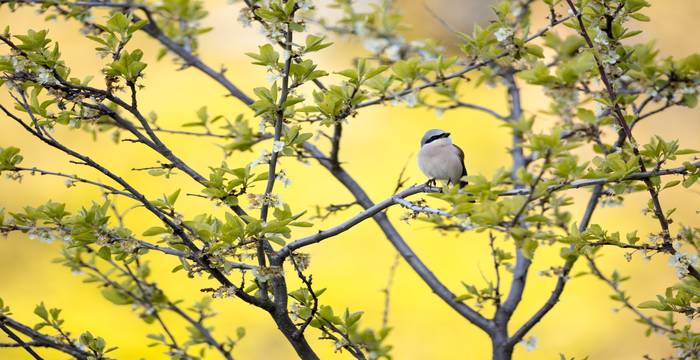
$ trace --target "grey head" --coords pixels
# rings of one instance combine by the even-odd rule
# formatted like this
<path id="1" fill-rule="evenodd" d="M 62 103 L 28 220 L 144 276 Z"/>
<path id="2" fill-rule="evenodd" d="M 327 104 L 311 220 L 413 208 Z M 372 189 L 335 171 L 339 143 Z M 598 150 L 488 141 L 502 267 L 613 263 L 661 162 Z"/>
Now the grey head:
<path id="1" fill-rule="evenodd" d="M 446 138 L 450 136 L 450 133 L 440 129 L 429 129 L 424 135 L 421 140 L 421 147 L 422 147 L 431 142 L 442 138 Z"/>

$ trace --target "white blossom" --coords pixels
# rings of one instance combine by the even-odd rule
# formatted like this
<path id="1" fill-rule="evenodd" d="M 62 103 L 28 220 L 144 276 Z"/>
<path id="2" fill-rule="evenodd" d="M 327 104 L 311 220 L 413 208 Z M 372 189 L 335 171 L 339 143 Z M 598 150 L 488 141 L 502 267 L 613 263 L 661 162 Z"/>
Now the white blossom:
<path id="1" fill-rule="evenodd" d="M 614 64 L 618 62 L 621 56 L 614 51 L 610 51 L 604 58 L 603 61 L 608 64 Z"/>
<path id="2" fill-rule="evenodd" d="M 247 28 L 251 26 L 251 21 L 249 9 L 247 7 L 243 7 L 239 13 L 239 15 L 237 19 L 239 23 L 243 25 L 243 27 Z"/>
<path id="3" fill-rule="evenodd" d="M 280 80 L 282 77 L 279 73 L 275 71 L 270 71 L 266 76 L 266 80 L 271 84 L 278 80 Z"/>
<path id="4" fill-rule="evenodd" d="M 376 54 L 382 52 L 389 44 L 389 43 L 386 39 L 380 38 L 370 38 L 363 41 L 363 46 L 369 51 Z"/>
<path id="5" fill-rule="evenodd" d="M 297 314 L 299 310 L 299 307 L 297 303 L 295 302 L 293 302 L 290 306 L 290 311 L 289 313 L 290 317 L 293 321 L 297 321 L 299 318 Z"/>
<path id="6" fill-rule="evenodd" d="M 366 26 L 365 22 L 361 21 L 356 21 L 353 25 L 354 31 L 356 35 L 360 36 L 364 36 L 368 35 L 369 31 Z"/>
<path id="7" fill-rule="evenodd" d="M 519 4 L 515 6 L 514 6 L 512 10 L 511 11 L 512 16 L 516 17 L 520 17 L 525 11 L 525 7 L 521 6 Z"/>
<path id="8" fill-rule="evenodd" d="M 415 92 L 410 92 L 402 97 L 402 100 L 409 106 L 407 107 L 412 107 L 416 106 L 417 102 L 418 102 L 417 95 Z"/>
<path id="9" fill-rule="evenodd" d="M 268 163 L 270 154 L 266 151 L 268 150 L 263 150 L 261 153 L 260 157 L 252 161 L 249 165 L 251 169 L 261 164 Z"/>
<path id="10" fill-rule="evenodd" d="M 509 28 L 502 27 L 498 29 L 497 29 L 495 33 L 494 34 L 498 42 L 503 42 L 509 38 L 513 35 L 513 31 Z"/>
<path id="11" fill-rule="evenodd" d="M 438 58 L 435 54 L 428 51 L 423 50 L 419 50 L 418 52 L 421 57 L 425 60 L 430 61 L 435 60 Z"/>
<path id="12" fill-rule="evenodd" d="M 292 180 L 288 177 L 287 176 L 284 170 L 281 170 L 276 177 L 276 180 L 282 183 L 282 184 L 286 189 L 292 182 Z"/>
<path id="13" fill-rule="evenodd" d="M 677 277 L 681 279 L 688 275 L 689 272 L 688 267 L 691 266 L 697 266 L 698 260 L 698 255 L 691 255 L 678 251 L 669 257 L 669 265 L 675 269 Z"/>
<path id="14" fill-rule="evenodd" d="M 626 74 L 624 74 L 619 78 L 621 82 L 629 83 L 633 81 L 633 78 Z"/>
<path id="15" fill-rule="evenodd" d="M 680 251 L 682 247 L 682 244 L 678 241 L 673 241 L 672 244 L 673 249 L 677 251 Z"/>
<path id="16" fill-rule="evenodd" d="M 272 266 L 268 267 L 257 267 L 252 270 L 253 276 L 260 282 L 265 282 L 269 280 L 275 276 L 280 276 L 283 274 L 281 268 L 276 266 Z"/>
<path id="17" fill-rule="evenodd" d="M 526 351 L 530 352 L 536 349 L 538 342 L 538 340 L 536 336 L 533 335 L 522 341 L 523 346 L 524 346 Z"/>
<path id="18" fill-rule="evenodd" d="M 7 87 L 9 91 L 14 91 L 14 90 L 16 87 L 15 83 L 13 81 L 9 80 L 5 82 L 5 86 Z"/>
<path id="19" fill-rule="evenodd" d="M 391 104 L 392 106 L 396 106 L 399 105 L 400 99 L 401 101 L 401 96 L 397 95 L 399 94 L 389 92 L 390 96 L 392 97 L 391 100 Z"/>
<path id="20" fill-rule="evenodd" d="M 235 295 L 236 289 L 235 285 L 230 287 L 221 287 L 217 289 L 212 293 L 212 297 L 215 298 L 225 298 L 234 297 Z"/>
<path id="21" fill-rule="evenodd" d="M 40 68 L 38 71 L 37 77 L 37 81 L 41 84 L 52 84 L 54 81 L 53 75 L 48 70 L 44 68 Z"/>
<path id="22" fill-rule="evenodd" d="M 23 60 L 19 59 L 16 57 L 12 57 L 11 60 L 12 65 L 15 72 L 21 72 L 25 70 L 26 66 L 25 62 Z"/>
<path id="23" fill-rule="evenodd" d="M 385 52 L 388 58 L 393 61 L 397 61 L 401 59 L 401 46 L 398 44 L 393 44 L 386 48 Z"/>
<path id="24" fill-rule="evenodd" d="M 438 107 L 439 108 L 435 108 L 436 117 L 441 118 L 443 117 L 445 110 L 444 108 Z"/>
<path id="25" fill-rule="evenodd" d="M 699 91 L 696 88 L 685 85 L 685 86 L 680 89 L 680 92 L 684 94 L 695 94 Z"/>
<path id="26" fill-rule="evenodd" d="M 425 42 L 423 41 L 418 40 L 414 40 L 410 42 L 410 44 L 412 47 L 421 48 L 425 46 Z"/>
<path id="27" fill-rule="evenodd" d="M 460 223 L 459 226 L 462 231 L 468 231 L 473 230 L 478 228 L 478 226 L 469 220 L 465 220 L 465 221 Z"/>
<path id="28" fill-rule="evenodd" d="M 300 10 L 306 10 L 306 11 L 314 9 L 313 2 L 309 0 L 298 0 L 296 3 Z"/>
<path id="29" fill-rule="evenodd" d="M 84 26 L 80 28 L 79 31 L 81 35 L 90 35 L 92 31 L 92 29 L 88 26 Z"/>
<path id="30" fill-rule="evenodd" d="M 335 351 L 337 352 L 345 346 L 348 345 L 348 341 L 343 338 L 340 338 L 340 339 L 336 341 L 334 345 L 335 347 Z"/>
<path id="31" fill-rule="evenodd" d="M 281 196 L 277 194 L 269 194 L 269 198 L 267 199 L 266 199 L 269 204 L 276 208 L 280 209 L 284 208 L 284 204 L 281 199 Z"/>
<path id="32" fill-rule="evenodd" d="M 285 146 L 287 144 L 283 141 L 278 140 L 274 141 L 272 147 L 272 151 L 273 153 L 277 153 L 281 151 Z"/>
<path id="33" fill-rule="evenodd" d="M 595 102 L 594 107 L 594 112 L 596 117 L 599 118 L 603 116 L 607 110 L 607 107 L 602 104 L 598 102 Z"/>
<path id="34" fill-rule="evenodd" d="M 609 44 L 607 34 L 606 34 L 598 28 L 596 28 L 596 35 L 593 41 L 601 45 L 606 46 Z"/>

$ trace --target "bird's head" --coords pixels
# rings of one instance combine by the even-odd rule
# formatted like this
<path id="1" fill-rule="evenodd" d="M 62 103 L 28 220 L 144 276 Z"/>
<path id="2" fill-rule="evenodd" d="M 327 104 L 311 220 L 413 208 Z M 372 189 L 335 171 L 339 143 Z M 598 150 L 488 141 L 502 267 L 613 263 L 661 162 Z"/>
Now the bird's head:
<path id="1" fill-rule="evenodd" d="M 432 143 L 437 141 L 451 143 L 451 139 L 449 137 L 450 133 L 440 129 L 429 129 L 424 135 L 421 140 L 421 148 L 427 144 Z"/>

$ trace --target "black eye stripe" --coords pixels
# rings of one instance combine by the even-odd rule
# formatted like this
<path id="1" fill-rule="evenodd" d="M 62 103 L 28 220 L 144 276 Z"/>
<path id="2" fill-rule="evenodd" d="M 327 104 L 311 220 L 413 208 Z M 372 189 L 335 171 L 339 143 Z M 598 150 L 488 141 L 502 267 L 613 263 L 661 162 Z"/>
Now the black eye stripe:
<path id="1" fill-rule="evenodd" d="M 425 143 L 426 144 L 430 143 L 433 141 L 437 140 L 441 138 L 444 138 L 449 137 L 449 133 L 444 133 L 436 135 L 435 135 L 429 138 Z"/>

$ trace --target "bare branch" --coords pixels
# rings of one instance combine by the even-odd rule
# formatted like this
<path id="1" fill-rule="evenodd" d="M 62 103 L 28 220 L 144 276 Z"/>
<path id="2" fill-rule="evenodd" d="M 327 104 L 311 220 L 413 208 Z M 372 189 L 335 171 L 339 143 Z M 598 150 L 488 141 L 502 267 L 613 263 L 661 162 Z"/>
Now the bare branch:
<path id="1" fill-rule="evenodd" d="M 425 104 L 426 107 L 440 111 L 446 111 L 459 108 L 464 108 L 471 109 L 483 112 L 499 120 L 503 121 L 507 121 L 508 117 L 500 114 L 494 110 L 484 106 L 476 104 L 470 103 L 455 99 L 453 104 L 448 105 L 444 106 L 432 105 Z"/>
<path id="2" fill-rule="evenodd" d="M 392 205 L 403 203 L 410 207 L 414 205 L 409 202 L 402 200 L 405 197 L 419 193 L 428 192 L 439 192 L 439 188 L 432 188 L 425 185 L 414 186 L 404 190 L 393 196 L 379 203 L 373 205 L 341 224 L 327 230 L 320 231 L 316 234 L 291 242 L 282 248 L 276 253 L 275 257 L 283 259 L 290 255 L 293 251 L 309 245 L 317 243 L 346 231 L 365 220 L 373 217 Z M 448 216 L 448 213 L 437 210 L 442 216 Z"/>
<path id="3" fill-rule="evenodd" d="M 382 291 L 384 294 L 384 308 L 382 314 L 382 328 L 387 328 L 389 323 L 389 315 L 390 307 L 391 291 L 398 266 L 399 265 L 400 255 L 397 253 L 394 258 L 390 267 L 386 285 Z"/>
<path id="4" fill-rule="evenodd" d="M 594 259 L 589 256 L 586 256 L 591 272 L 597 277 L 608 285 L 616 294 L 620 302 L 622 302 L 623 306 L 632 312 L 642 321 L 656 331 L 667 332 L 673 332 L 673 330 L 664 326 L 659 324 L 650 317 L 644 314 L 635 306 L 630 303 L 628 298 L 623 290 L 620 289 L 619 282 L 609 278 L 601 272 Z"/>
<path id="5" fill-rule="evenodd" d="M 35 167 L 30 168 L 18 167 L 13 168 L 15 169 L 5 171 L 22 172 L 28 172 L 33 175 L 35 174 L 46 175 L 61 177 L 69 179 L 68 181 L 79 183 L 83 183 L 93 185 L 100 188 L 104 189 L 107 193 L 124 196 L 132 199 L 136 200 L 134 196 L 127 192 L 119 190 L 111 186 L 105 184 L 80 177 L 76 175 L 71 175 L 59 172 L 52 171 L 40 169 Z"/>

